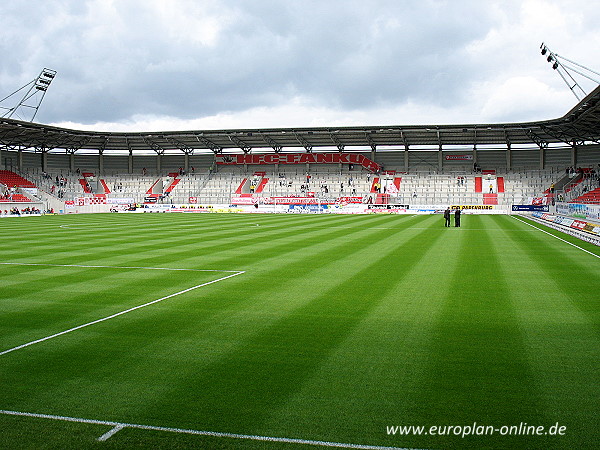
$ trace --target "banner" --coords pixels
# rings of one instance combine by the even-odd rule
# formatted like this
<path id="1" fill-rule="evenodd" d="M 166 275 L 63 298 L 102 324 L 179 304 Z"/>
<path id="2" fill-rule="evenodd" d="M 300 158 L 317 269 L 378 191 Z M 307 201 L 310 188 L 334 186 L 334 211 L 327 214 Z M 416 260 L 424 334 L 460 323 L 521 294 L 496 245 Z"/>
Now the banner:
<path id="1" fill-rule="evenodd" d="M 326 212 L 330 205 L 318 205 L 313 204 L 309 205 L 288 205 L 288 213 L 317 213 Z"/>
<path id="2" fill-rule="evenodd" d="M 77 206 L 86 206 L 102 204 L 107 204 L 107 200 L 106 197 L 78 197 L 74 199 L 74 204 Z"/>
<path id="3" fill-rule="evenodd" d="M 359 204 L 363 203 L 363 197 L 354 196 L 352 197 L 339 197 L 338 199 L 338 203 L 347 203 L 345 204 L 352 203 Z"/>
<path id="4" fill-rule="evenodd" d="M 337 199 L 321 199 L 314 197 L 259 197 L 231 196 L 231 205 L 253 205 L 257 204 L 266 205 L 301 205 L 334 204 Z"/>
<path id="5" fill-rule="evenodd" d="M 597 221 L 600 220 L 600 205 L 589 204 L 569 203 L 565 203 L 561 203 L 557 203 L 557 213 L 567 215 L 584 219 L 588 219 Z"/>
<path id="6" fill-rule="evenodd" d="M 549 206 L 547 205 L 512 205 L 512 211 L 539 211 L 548 212 L 549 210 Z"/>
<path id="7" fill-rule="evenodd" d="M 112 198 L 108 197 L 107 199 L 106 197 L 106 203 L 109 204 L 120 204 L 118 205 L 130 204 L 135 203 L 135 202 L 134 198 Z"/>
<path id="8" fill-rule="evenodd" d="M 361 154 L 354 153 L 273 153 L 271 154 L 239 154 L 229 155 L 219 154 L 215 155 L 215 160 L 217 164 L 224 165 L 237 165 L 250 164 L 254 165 L 289 164 L 357 164 L 369 170 L 375 172 L 380 170 L 380 165 Z"/>
<path id="9" fill-rule="evenodd" d="M 452 210 L 460 209 L 461 210 L 490 210 L 494 209 L 493 205 L 451 205 L 449 208 Z"/>
<path id="10" fill-rule="evenodd" d="M 318 198 L 310 197 L 267 197 L 262 200 L 266 204 L 276 204 L 299 205 L 315 205 L 324 203 L 328 202 L 321 202 Z"/>
<path id="11" fill-rule="evenodd" d="M 262 203 L 263 198 L 259 197 L 250 197 L 236 196 L 232 196 L 231 199 L 231 204 L 234 205 L 253 205 L 257 203 Z"/>
<path id="12" fill-rule="evenodd" d="M 462 155 L 454 155 L 450 154 L 452 155 L 445 155 L 445 160 L 447 161 L 458 160 L 462 160 L 466 161 L 469 160 L 473 160 L 473 155 L 464 154 Z"/>
<path id="13" fill-rule="evenodd" d="M 26 195 L 37 196 L 38 194 L 38 188 L 35 188 L 21 187 L 21 189 Z"/>

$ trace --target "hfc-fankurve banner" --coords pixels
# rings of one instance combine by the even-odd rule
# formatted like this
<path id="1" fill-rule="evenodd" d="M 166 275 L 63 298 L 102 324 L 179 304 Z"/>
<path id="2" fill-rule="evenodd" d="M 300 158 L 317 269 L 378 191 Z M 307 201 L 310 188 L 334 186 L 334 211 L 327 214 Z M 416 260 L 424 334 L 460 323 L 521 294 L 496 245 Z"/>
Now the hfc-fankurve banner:
<path id="1" fill-rule="evenodd" d="M 380 165 L 361 154 L 345 153 L 275 153 L 271 154 L 252 154 L 216 155 L 216 164 L 233 165 L 252 164 L 256 165 L 277 164 L 356 164 L 374 172 L 380 171 Z"/>

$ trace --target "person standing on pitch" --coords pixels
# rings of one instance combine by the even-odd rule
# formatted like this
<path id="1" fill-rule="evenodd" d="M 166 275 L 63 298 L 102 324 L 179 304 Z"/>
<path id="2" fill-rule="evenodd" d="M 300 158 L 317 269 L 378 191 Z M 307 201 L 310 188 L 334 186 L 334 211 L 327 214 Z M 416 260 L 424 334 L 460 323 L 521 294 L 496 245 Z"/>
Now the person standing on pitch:
<path id="1" fill-rule="evenodd" d="M 450 209 L 448 208 L 444 211 L 445 227 L 450 227 L 450 214 L 451 216 Z"/>
<path id="2" fill-rule="evenodd" d="M 460 227 L 460 219 L 461 211 L 458 207 L 455 211 L 455 217 L 454 219 L 455 223 L 455 227 Z"/>

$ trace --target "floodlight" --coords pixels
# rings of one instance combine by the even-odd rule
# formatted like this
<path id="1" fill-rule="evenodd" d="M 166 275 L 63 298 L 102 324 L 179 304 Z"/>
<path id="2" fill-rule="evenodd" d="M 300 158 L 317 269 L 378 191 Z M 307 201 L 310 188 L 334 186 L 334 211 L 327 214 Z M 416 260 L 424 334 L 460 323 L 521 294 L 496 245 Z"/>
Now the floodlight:
<path id="1" fill-rule="evenodd" d="M 0 117 L 11 118 L 14 114 L 21 120 L 33 121 L 43 100 L 45 94 L 56 74 L 55 70 L 44 68 L 40 73 L 37 78 L 24 85 L 9 95 L 0 100 L 0 103 L 6 101 L 21 92 L 26 92 L 15 106 L 8 107 L 0 106 L 0 108 L 7 110 Z M 31 115 L 29 119 L 24 116 Z"/>

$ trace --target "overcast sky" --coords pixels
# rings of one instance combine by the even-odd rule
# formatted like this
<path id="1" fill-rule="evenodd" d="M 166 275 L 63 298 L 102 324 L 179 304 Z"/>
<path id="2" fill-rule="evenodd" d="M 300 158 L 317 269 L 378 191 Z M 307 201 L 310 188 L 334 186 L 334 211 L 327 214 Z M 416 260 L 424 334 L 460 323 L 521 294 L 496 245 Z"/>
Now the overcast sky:
<path id="1" fill-rule="evenodd" d="M 276 127 L 490 123 L 550 119 L 562 116 L 578 102 L 559 76 L 539 53 L 542 40 L 555 52 L 600 72 L 600 8 L 595 0 L 118 0 L 5 0 L 0 2 L 0 99 L 36 77 L 44 67 L 58 71 L 34 121 L 79 129 L 110 131 L 139 131 Z M 582 84 L 589 93 L 595 84 Z"/>

